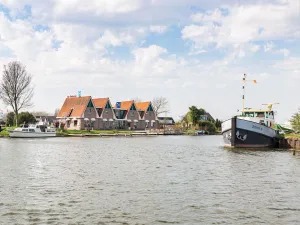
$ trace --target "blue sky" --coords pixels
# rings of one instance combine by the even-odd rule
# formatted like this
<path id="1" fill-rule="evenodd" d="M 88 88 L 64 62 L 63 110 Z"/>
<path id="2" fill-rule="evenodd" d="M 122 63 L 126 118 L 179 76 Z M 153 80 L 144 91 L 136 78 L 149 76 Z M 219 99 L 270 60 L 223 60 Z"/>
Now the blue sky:
<path id="1" fill-rule="evenodd" d="M 144 100 L 150 100 L 157 96 L 163 96 L 169 99 L 170 115 L 177 119 L 186 112 L 191 105 L 204 108 L 217 118 L 226 119 L 235 114 L 241 107 L 242 85 L 241 80 L 244 73 L 248 74 L 249 79 L 257 79 L 259 84 L 247 86 L 246 107 L 261 108 L 263 103 L 280 102 L 276 108 L 278 121 L 284 123 L 300 107 L 298 85 L 300 78 L 300 0 L 283 0 L 263 1 L 213 0 L 209 1 L 189 0 L 115 0 L 71 0 L 67 1 L 51 0 L 2 0 L 0 4 L 0 67 L 13 60 L 19 60 L 27 66 L 28 71 L 34 75 L 35 92 L 34 99 L 34 107 L 29 110 L 54 112 L 55 108 L 59 108 L 67 95 L 75 95 L 80 89 L 83 95 L 91 95 L 97 97 L 111 97 L 112 102 L 138 98 Z M 2 105 L 3 110 L 10 108 Z"/>

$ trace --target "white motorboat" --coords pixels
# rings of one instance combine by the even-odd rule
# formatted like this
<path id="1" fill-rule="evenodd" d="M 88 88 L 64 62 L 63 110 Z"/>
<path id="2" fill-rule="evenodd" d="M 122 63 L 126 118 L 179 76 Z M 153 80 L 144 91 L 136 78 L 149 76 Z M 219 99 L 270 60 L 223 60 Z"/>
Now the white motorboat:
<path id="1" fill-rule="evenodd" d="M 54 128 L 49 128 L 43 124 L 28 124 L 30 125 L 25 124 L 13 130 L 9 130 L 9 135 L 10 137 L 19 138 L 36 138 L 55 137 L 56 135 L 56 129 Z"/>

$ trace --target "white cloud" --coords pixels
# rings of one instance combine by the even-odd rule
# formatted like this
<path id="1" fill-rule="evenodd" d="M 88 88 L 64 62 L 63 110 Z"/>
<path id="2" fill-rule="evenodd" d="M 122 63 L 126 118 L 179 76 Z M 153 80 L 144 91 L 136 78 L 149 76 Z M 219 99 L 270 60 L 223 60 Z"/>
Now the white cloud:
<path id="1" fill-rule="evenodd" d="M 222 22 L 223 18 L 223 17 L 222 13 L 220 9 L 217 9 L 213 11 L 209 11 L 206 13 L 197 13 L 192 15 L 191 18 L 193 22 L 198 23 L 203 23 L 220 22 L 218 23 Z"/>
<path id="2" fill-rule="evenodd" d="M 196 55 L 205 53 L 209 52 L 207 50 L 199 49 L 192 49 L 189 53 L 189 55 Z"/>
<path id="3" fill-rule="evenodd" d="M 69 1 L 54 0 L 55 4 L 54 11 L 55 15 L 63 15 L 69 13 L 75 14 L 78 13 L 88 13 L 86 14 L 92 13 L 96 15 L 110 14 L 121 13 L 127 13 L 135 11 L 139 9 L 142 5 L 142 1 L 140 0 L 113 0 L 115 1 L 107 0 L 87 0 L 83 1 L 79 0 L 67 0 Z"/>
<path id="4" fill-rule="evenodd" d="M 283 75 L 293 74 L 295 78 L 299 77 L 299 57 L 289 57 L 295 53 L 275 41 L 285 39 L 297 39 L 300 35 L 296 9 L 294 2 L 282 3 L 266 1 L 262 4 L 222 5 L 237 1 L 227 0 L 213 0 L 209 1 L 185 0 L 145 1 L 141 0 L 115 1 L 84 1 L 74 0 L 70 1 L 10 0 L 2 0 L 15 16 L 23 9 L 25 4 L 31 5 L 32 16 L 26 20 L 9 20 L 0 13 L 0 66 L 11 60 L 17 59 L 22 61 L 33 75 L 36 86 L 35 102 L 37 109 L 48 110 L 58 107 L 66 95 L 82 90 L 84 95 L 107 96 L 120 100 L 139 95 L 144 99 L 150 99 L 156 95 L 166 96 L 170 101 L 172 117 L 185 113 L 189 105 L 198 103 L 215 115 L 224 119 L 232 114 L 232 109 L 239 105 L 240 76 L 245 72 L 256 75 L 261 81 L 265 80 L 271 94 L 275 93 L 282 81 L 276 76 L 271 75 L 273 70 Z M 250 54 L 260 57 L 264 49 L 264 43 L 275 43 L 277 47 L 269 52 L 285 55 L 285 60 L 273 66 L 267 63 L 257 63 L 247 59 Z M 169 36 L 166 45 L 163 38 L 159 43 L 148 37 L 152 32 L 160 34 L 176 29 L 178 23 L 183 24 L 182 38 L 188 42 L 179 43 L 178 36 Z M 191 15 L 191 6 L 211 9 L 204 13 Z M 204 88 L 209 98 L 200 98 L 192 89 Z M 39 24 L 50 27 L 41 33 L 32 27 Z M 226 107 L 227 99 L 235 99 L 232 107 Z M 217 88 L 226 88 L 226 95 L 220 95 Z M 189 54 L 180 49 L 193 46 Z M 253 98 L 260 98 L 259 90 L 253 94 Z M 54 43 L 59 43 L 56 49 L 52 47 Z M 211 49 L 217 50 L 215 54 L 210 53 Z M 182 44 L 177 50 L 177 44 Z M 239 65 L 239 60 L 245 62 Z M 220 113 L 220 107 L 225 109 Z M 219 6 L 216 10 L 213 6 Z M 148 47 L 146 43 L 152 43 Z M 51 92 L 51 98 L 47 97 Z"/>
<path id="5" fill-rule="evenodd" d="M 257 41 L 277 40 L 288 39 L 295 39 L 299 38 L 300 23 L 298 22 L 299 18 L 299 9 L 297 1 L 286 1 L 286 3 L 271 3 L 258 4 L 227 7 L 228 15 L 222 15 L 220 9 L 215 9 L 214 11 L 210 12 L 195 14 L 191 17 L 195 24 L 185 26 L 182 30 L 182 39 L 191 41 L 195 43 L 194 48 L 201 48 L 208 45 L 215 44 L 217 48 L 226 47 L 236 44 L 242 44 Z"/>
<path id="6" fill-rule="evenodd" d="M 150 31 L 153 32 L 161 34 L 165 33 L 167 30 L 167 26 L 150 26 Z"/>
<path id="7" fill-rule="evenodd" d="M 264 46 L 264 51 L 267 52 L 272 51 L 273 50 L 275 46 L 274 43 L 270 42 L 271 43 L 266 43 Z"/>
<path id="8" fill-rule="evenodd" d="M 153 76 L 160 75 L 164 76 L 169 74 L 169 72 L 175 69 L 177 65 L 177 60 L 173 58 L 168 55 L 167 58 L 163 57 L 167 52 L 167 49 L 161 47 L 156 45 L 152 45 L 146 48 L 138 48 L 132 51 L 133 56 L 134 54 L 135 60 L 132 66 L 132 74 L 136 76 Z"/>
<path id="9" fill-rule="evenodd" d="M 106 30 L 102 36 L 94 43 L 94 45 L 96 48 L 97 49 L 103 50 L 107 47 L 110 46 L 117 47 L 115 46 L 120 46 L 124 44 L 131 44 L 135 43 L 135 36 L 134 38 L 131 34 L 123 32 L 124 33 L 115 33 L 109 30 Z"/>
<path id="10" fill-rule="evenodd" d="M 278 62 L 274 65 L 274 67 L 288 72 L 299 72 L 300 70 L 300 58 L 298 57 L 290 57 Z"/>
<path id="11" fill-rule="evenodd" d="M 260 50 L 260 46 L 258 45 L 252 45 L 250 49 L 252 52 L 258 52 Z"/>
<path id="12" fill-rule="evenodd" d="M 286 57 L 288 57 L 290 54 L 290 50 L 289 50 L 285 48 L 281 49 L 280 48 L 277 52 L 282 54 Z"/>

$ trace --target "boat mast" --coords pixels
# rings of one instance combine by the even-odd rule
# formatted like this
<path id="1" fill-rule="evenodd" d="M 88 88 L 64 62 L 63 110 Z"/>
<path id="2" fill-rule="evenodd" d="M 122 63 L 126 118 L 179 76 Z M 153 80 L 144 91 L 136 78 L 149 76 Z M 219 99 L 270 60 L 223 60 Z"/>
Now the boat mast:
<path id="1" fill-rule="evenodd" d="M 242 116 L 244 114 L 245 100 L 245 93 L 246 79 L 246 74 L 244 74 L 243 83 L 244 83 L 243 86 L 243 90 L 242 105 Z"/>
<path id="2" fill-rule="evenodd" d="M 249 82 L 254 82 L 255 85 L 257 82 L 256 80 L 248 80 L 246 79 L 247 75 L 245 74 L 244 73 L 243 84 L 244 82 L 243 86 L 243 90 L 242 105 L 243 103 L 242 110 L 242 115 L 244 114 L 245 106 L 245 92 L 246 82 L 251 81 Z"/>

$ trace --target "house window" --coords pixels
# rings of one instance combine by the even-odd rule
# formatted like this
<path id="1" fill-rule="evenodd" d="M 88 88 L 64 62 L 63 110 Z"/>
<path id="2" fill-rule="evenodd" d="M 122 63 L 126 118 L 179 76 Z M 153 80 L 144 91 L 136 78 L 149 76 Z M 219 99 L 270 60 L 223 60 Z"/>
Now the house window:
<path id="1" fill-rule="evenodd" d="M 89 115 L 90 113 L 91 115 L 92 110 L 90 107 L 88 110 Z"/>
<path id="2" fill-rule="evenodd" d="M 106 115 L 108 114 L 108 110 L 105 111 Z"/>
<path id="3" fill-rule="evenodd" d="M 97 108 L 97 112 L 99 117 L 101 116 L 102 110 L 103 109 Z"/>
<path id="4" fill-rule="evenodd" d="M 115 110 L 115 114 L 117 118 L 120 118 L 120 111 L 119 110 Z"/>
<path id="5" fill-rule="evenodd" d="M 69 129 L 70 125 L 70 121 L 67 121 L 67 126 Z"/>
<path id="6" fill-rule="evenodd" d="M 148 114 L 149 114 L 150 117 L 152 114 L 152 112 L 150 110 Z"/>
<path id="7" fill-rule="evenodd" d="M 77 126 L 78 122 L 77 120 L 74 120 L 74 126 Z"/>
<path id="8" fill-rule="evenodd" d="M 132 111 L 130 113 L 132 118 L 133 116 L 134 118 L 134 111 Z"/>

